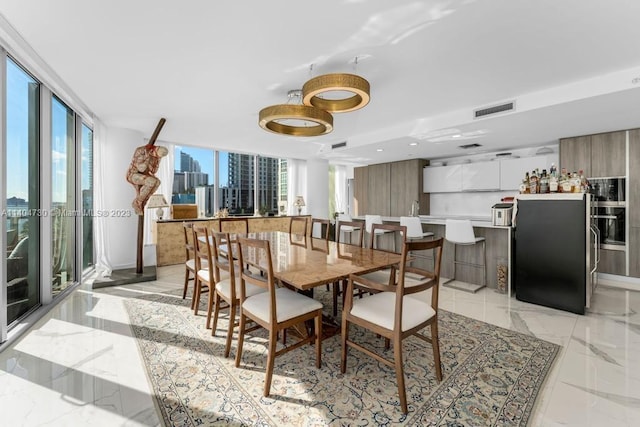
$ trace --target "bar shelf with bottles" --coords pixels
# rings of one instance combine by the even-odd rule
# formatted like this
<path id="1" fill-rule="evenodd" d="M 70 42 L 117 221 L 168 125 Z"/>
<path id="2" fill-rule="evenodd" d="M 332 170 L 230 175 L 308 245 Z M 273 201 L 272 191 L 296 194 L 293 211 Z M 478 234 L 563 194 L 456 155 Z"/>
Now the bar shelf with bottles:
<path id="1" fill-rule="evenodd" d="M 519 187 L 520 194 L 534 194 L 557 193 L 589 193 L 589 182 L 585 177 L 582 170 L 570 173 L 563 167 L 559 174 L 556 166 L 552 163 L 548 174 L 546 168 L 540 172 L 538 168 L 529 173 L 527 171 Z"/>

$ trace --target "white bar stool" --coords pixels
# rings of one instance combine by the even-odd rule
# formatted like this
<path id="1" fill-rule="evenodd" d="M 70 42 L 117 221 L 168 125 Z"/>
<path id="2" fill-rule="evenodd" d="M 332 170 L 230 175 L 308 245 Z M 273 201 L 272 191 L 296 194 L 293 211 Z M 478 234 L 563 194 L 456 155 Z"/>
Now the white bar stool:
<path id="1" fill-rule="evenodd" d="M 381 229 L 376 229 L 374 234 L 372 234 L 372 228 L 373 224 L 384 224 L 380 215 L 365 215 L 365 228 L 366 232 L 369 236 L 368 246 L 372 248 L 378 248 L 377 242 L 378 244 L 377 238 L 384 234 L 391 232 L 389 230 Z M 371 239 L 375 239 L 377 240 L 372 245 Z M 394 252 L 396 252 L 395 247 L 395 239 L 394 242 Z"/>
<path id="2" fill-rule="evenodd" d="M 445 239 L 454 245 L 454 271 L 453 278 L 449 281 L 442 285 L 444 286 L 473 293 L 486 286 L 486 242 L 484 237 L 476 237 L 470 220 L 460 220 L 446 219 Z M 459 282 L 455 282 L 457 264 L 469 265 L 478 268 L 482 268 L 483 274 L 483 280 L 481 285 Z M 456 258 L 456 249 L 458 245 L 463 245 L 468 246 L 477 244 L 482 243 L 482 264 L 459 261 Z"/>
<path id="3" fill-rule="evenodd" d="M 406 236 L 404 237 L 405 241 L 415 241 L 424 240 L 428 238 L 433 239 L 434 233 L 432 232 L 427 232 L 423 231 L 421 222 L 419 217 L 401 216 L 400 219 L 400 225 L 406 227 Z M 411 256 L 415 258 L 429 259 L 433 259 L 433 257 L 422 254 L 411 253 Z"/>

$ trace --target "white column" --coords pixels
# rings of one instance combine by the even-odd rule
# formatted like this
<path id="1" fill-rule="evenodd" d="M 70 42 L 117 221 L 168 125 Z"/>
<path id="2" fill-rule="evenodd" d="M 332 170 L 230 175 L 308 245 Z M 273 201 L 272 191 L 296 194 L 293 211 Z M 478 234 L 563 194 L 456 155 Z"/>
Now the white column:
<path id="1" fill-rule="evenodd" d="M 306 205 L 302 212 L 312 216 L 313 218 L 329 219 L 329 208 L 328 199 L 329 195 L 328 168 L 328 160 L 316 159 L 307 160 L 306 175 L 307 186 L 305 199 Z"/>

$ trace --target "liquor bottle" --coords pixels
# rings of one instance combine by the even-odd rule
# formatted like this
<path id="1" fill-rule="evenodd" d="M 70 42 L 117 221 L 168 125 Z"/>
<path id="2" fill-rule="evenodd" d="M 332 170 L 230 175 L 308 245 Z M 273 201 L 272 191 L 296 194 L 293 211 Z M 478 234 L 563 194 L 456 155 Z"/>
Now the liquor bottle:
<path id="1" fill-rule="evenodd" d="M 535 169 L 533 170 L 530 176 L 529 183 L 530 192 L 531 194 L 535 194 L 539 192 L 538 185 L 539 187 L 538 176 Z"/>
<path id="2" fill-rule="evenodd" d="M 583 170 L 579 170 L 580 186 L 580 190 L 583 194 L 584 193 L 588 192 L 588 183 L 584 174 Z"/>
<path id="3" fill-rule="evenodd" d="M 566 170 L 566 168 L 562 168 L 562 175 L 560 181 L 561 188 L 563 193 L 570 193 L 572 190 L 570 177 Z"/>
<path id="4" fill-rule="evenodd" d="M 549 179 L 549 192 L 552 193 L 557 193 L 559 190 L 557 171 L 554 164 L 552 164 L 551 169 L 551 173 Z"/>
<path id="5" fill-rule="evenodd" d="M 580 186 L 581 182 L 577 172 L 573 171 L 571 179 L 571 184 L 572 192 L 575 193 L 579 193 L 580 191 Z"/>
<path id="6" fill-rule="evenodd" d="M 539 183 L 540 193 L 544 194 L 549 193 L 549 177 L 548 177 L 546 169 L 543 169 L 542 174 L 539 180 Z"/>

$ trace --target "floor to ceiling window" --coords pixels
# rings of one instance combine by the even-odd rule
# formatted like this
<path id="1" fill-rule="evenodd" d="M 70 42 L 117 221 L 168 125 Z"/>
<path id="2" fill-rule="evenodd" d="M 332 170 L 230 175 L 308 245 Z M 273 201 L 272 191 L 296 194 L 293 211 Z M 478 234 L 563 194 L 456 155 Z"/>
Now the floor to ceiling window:
<path id="1" fill-rule="evenodd" d="M 89 128 L 86 124 L 82 124 L 81 147 L 82 151 L 81 162 L 81 182 L 82 204 L 82 226 L 82 246 L 83 250 L 82 259 L 82 266 L 83 270 L 93 266 L 94 262 L 93 241 L 93 218 L 92 214 L 93 210 L 93 130 Z"/>
<path id="2" fill-rule="evenodd" d="M 52 232 L 52 289 L 54 297 L 75 280 L 75 267 L 76 231 L 75 227 L 76 197 L 75 187 L 76 183 L 75 162 L 75 124 L 73 111 L 55 96 L 52 99 L 51 117 L 52 129 L 51 139 L 52 161 L 52 204 L 51 208 Z"/>
<path id="3" fill-rule="evenodd" d="M 43 212 L 40 208 L 39 194 L 39 83 L 12 60 L 7 58 L 6 93 L 6 156 L 5 160 L 7 205 L 7 252 L 6 256 L 7 268 L 6 284 L 7 288 L 7 323 L 11 324 L 40 304 L 39 260 L 40 234 L 40 217 Z"/>

